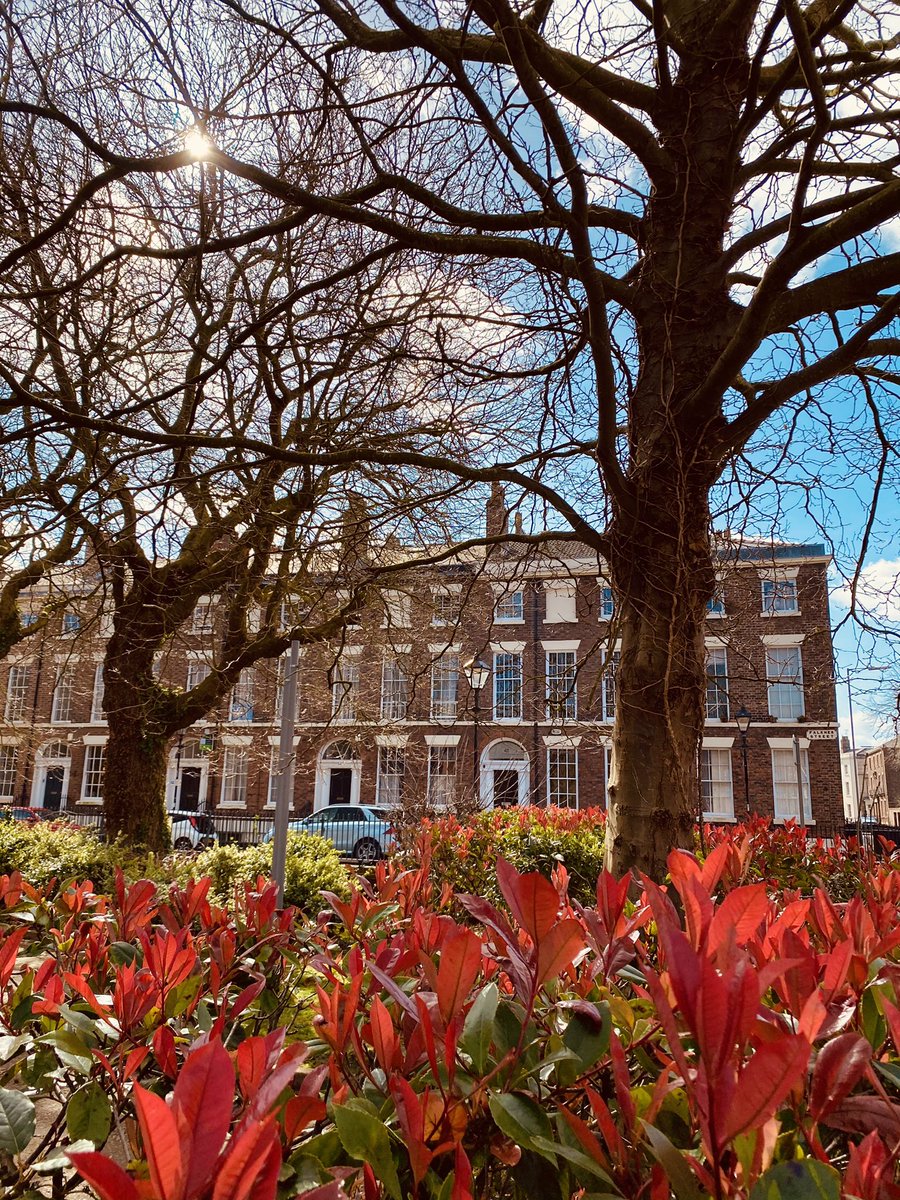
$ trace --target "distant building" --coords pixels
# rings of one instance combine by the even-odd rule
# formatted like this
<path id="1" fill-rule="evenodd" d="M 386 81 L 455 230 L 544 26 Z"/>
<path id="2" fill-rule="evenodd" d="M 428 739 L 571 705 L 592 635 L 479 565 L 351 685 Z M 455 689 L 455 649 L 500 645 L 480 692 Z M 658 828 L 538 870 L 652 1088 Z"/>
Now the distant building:
<path id="1" fill-rule="evenodd" d="M 337 802 L 493 806 L 531 802 L 580 807 L 606 804 L 618 653 L 615 598 L 597 554 L 582 544 L 553 538 L 525 553 L 513 546 L 460 553 L 438 566 L 410 568 L 347 628 L 340 644 L 307 647 L 301 658 L 295 740 L 294 810 L 299 814 Z M 708 605 L 706 724 L 700 755 L 700 799 L 708 821 L 738 821 L 750 811 L 778 819 L 814 820 L 827 832 L 843 823 L 842 770 L 838 743 L 824 546 L 724 541 L 719 545 L 719 584 Z M 110 618 L 83 610 L 61 614 L 53 630 L 30 641 L 0 665 L 0 800 L 39 807 L 87 809 L 101 805 L 106 731 L 101 656 Z M 168 806 L 236 815 L 272 813 L 274 804 L 283 661 L 263 662 L 245 672 L 224 705 L 171 742 Z M 190 688 L 209 670 L 205 651 L 218 626 L 217 600 L 212 596 L 196 608 L 193 621 L 160 659 L 160 679 Z M 488 507 L 489 533 L 505 530 L 508 515 L 497 491 Z M 734 715 L 743 708 L 752 715 L 746 742 L 747 789 L 745 793 L 743 748 Z M 370 551 L 402 563 L 404 549 L 394 540 Z"/>

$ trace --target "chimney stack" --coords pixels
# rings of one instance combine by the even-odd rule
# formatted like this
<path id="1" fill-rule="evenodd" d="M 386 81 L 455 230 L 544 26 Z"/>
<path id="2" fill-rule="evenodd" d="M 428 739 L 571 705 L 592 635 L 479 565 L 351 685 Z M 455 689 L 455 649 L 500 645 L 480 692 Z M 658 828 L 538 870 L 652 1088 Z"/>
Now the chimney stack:
<path id="1" fill-rule="evenodd" d="M 491 486 L 491 491 L 486 507 L 486 537 L 493 537 L 499 536 L 508 532 L 508 512 L 505 500 L 505 490 L 501 484 L 495 482 Z"/>

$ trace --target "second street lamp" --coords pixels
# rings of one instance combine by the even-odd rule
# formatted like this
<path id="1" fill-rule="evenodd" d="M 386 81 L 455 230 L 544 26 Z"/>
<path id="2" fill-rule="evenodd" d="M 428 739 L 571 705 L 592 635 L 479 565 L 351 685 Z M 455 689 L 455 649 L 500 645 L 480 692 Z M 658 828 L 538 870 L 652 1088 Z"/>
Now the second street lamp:
<path id="1" fill-rule="evenodd" d="M 750 813 L 748 754 L 748 743 L 747 734 L 752 721 L 752 715 L 743 705 L 735 715 L 734 719 L 740 734 L 740 744 L 743 772 L 744 786 L 745 814 L 749 819 Z"/>
<path id="2" fill-rule="evenodd" d="M 486 685 L 490 674 L 490 668 L 477 657 L 473 657 L 463 662 L 462 669 L 472 692 L 473 702 L 473 747 L 472 751 L 473 789 L 473 795 L 476 802 L 480 804 L 480 796 L 478 758 L 478 739 L 479 697 L 481 689 Z"/>

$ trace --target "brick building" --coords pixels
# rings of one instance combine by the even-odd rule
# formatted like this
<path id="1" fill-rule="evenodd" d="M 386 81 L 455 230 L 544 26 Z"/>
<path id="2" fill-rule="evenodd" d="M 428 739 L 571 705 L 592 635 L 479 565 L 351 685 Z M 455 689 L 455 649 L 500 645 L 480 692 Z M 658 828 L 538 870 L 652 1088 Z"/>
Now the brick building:
<path id="1" fill-rule="evenodd" d="M 305 648 L 299 665 L 294 808 L 298 814 L 336 802 L 480 806 L 533 802 L 585 807 L 604 804 L 615 703 L 616 602 L 595 552 L 558 538 L 522 553 L 513 546 L 463 553 L 439 566 L 409 569 L 346 629 L 341 644 Z M 739 820 L 749 810 L 781 819 L 803 816 L 835 829 L 843 818 L 826 576 L 828 559 L 822 546 L 725 541 L 719 546 L 719 589 L 709 602 L 707 720 L 701 755 L 702 805 L 710 820 Z M 0 802 L 87 811 L 101 806 L 106 735 L 103 711 L 102 654 L 108 620 L 86 586 L 53 628 L 29 641 L 0 666 L 0 696 L 5 697 L 0 738 Z M 168 805 L 225 815 L 272 814 L 284 659 L 249 668 L 220 709 L 173 740 L 169 758 Z M 192 623 L 159 659 L 160 679 L 189 688 L 208 670 L 206 649 L 216 630 L 217 604 L 212 597 L 195 609 Z M 488 511 L 489 530 L 504 528 L 507 514 L 495 494 Z M 393 540 L 370 551 L 403 562 L 404 549 Z M 741 711 L 751 714 L 750 728 L 743 736 L 734 720 Z"/>

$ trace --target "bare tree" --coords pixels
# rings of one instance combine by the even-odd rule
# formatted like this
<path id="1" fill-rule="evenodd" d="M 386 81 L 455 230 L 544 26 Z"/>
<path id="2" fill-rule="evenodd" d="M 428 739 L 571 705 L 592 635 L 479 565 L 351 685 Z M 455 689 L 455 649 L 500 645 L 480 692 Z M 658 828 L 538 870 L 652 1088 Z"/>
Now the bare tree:
<path id="1" fill-rule="evenodd" d="M 262 5 L 225 0 L 218 8 L 183 3 L 168 22 L 152 4 L 67 58 L 69 74 L 36 50 L 41 23 L 33 6 L 10 29 L 11 58 L 18 62 L 0 108 L 10 122 L 37 118 L 48 153 L 82 157 L 83 182 L 67 196 L 46 196 L 40 219 L 0 265 L 13 274 L 31 247 L 86 222 L 99 197 L 115 208 L 115 188 L 148 194 L 185 170 L 190 155 L 178 140 L 170 99 L 209 138 L 194 152 L 232 184 L 227 208 L 233 237 L 265 245 L 273 228 L 323 220 L 337 241 L 341 228 L 369 230 L 376 249 L 413 255 L 402 281 L 426 306 L 436 273 L 466 274 L 480 332 L 463 354 L 454 332 L 466 326 L 465 304 L 430 328 L 429 387 L 456 376 L 478 395 L 518 378 L 520 415 L 506 444 L 486 439 L 464 455 L 447 434 L 406 447 L 374 447 L 368 460 L 435 464 L 475 478 L 501 477 L 556 505 L 606 559 L 619 600 L 620 658 L 609 845 L 611 866 L 661 873 L 668 848 L 691 842 L 702 723 L 704 613 L 714 587 L 710 513 L 723 482 L 739 476 L 760 435 L 776 446 L 773 469 L 784 463 L 784 446 L 815 417 L 839 426 L 846 409 L 835 379 L 849 380 L 875 446 L 875 493 L 891 478 L 900 260 L 890 243 L 899 209 L 896 15 L 887 0 L 665 1 L 598 4 L 328 0 Z M 156 250 L 140 230 L 96 258 L 91 269 Z M 107 85 L 114 54 L 153 80 L 158 90 Z M 187 48 L 200 38 L 229 69 L 187 69 Z M 82 62 L 103 66 L 87 99 L 73 77 Z M 183 253 L 204 254 L 210 243 L 187 231 Z M 822 447 L 825 458 L 841 453 L 836 438 Z"/>

